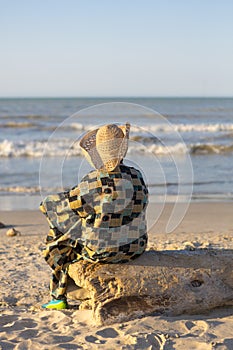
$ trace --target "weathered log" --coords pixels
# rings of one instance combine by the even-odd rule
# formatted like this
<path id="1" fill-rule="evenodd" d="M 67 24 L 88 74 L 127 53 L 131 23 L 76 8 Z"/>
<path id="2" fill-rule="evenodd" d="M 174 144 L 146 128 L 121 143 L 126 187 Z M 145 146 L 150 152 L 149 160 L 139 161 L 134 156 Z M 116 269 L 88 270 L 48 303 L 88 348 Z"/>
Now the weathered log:
<path id="1" fill-rule="evenodd" d="M 90 263 L 86 261 L 80 261 L 70 265 L 69 274 L 79 288 L 68 293 L 68 297 L 85 300 L 81 303 L 81 308 L 91 307 L 93 311 L 93 318 L 97 324 L 107 324 L 125 321 L 140 316 L 158 313 L 172 315 L 202 313 L 214 308 L 233 304 L 233 250 L 200 250 L 192 251 L 182 250 L 180 251 L 147 251 L 142 256 L 127 264 L 112 264 Z"/>

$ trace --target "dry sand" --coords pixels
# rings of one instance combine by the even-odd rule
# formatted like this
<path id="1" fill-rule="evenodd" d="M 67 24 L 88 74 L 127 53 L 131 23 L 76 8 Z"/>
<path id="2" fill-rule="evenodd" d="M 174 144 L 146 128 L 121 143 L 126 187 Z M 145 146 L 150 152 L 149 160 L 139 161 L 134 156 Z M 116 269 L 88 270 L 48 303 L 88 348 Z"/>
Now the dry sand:
<path id="1" fill-rule="evenodd" d="M 233 350 L 233 308 L 217 309 L 208 314 L 200 315 L 185 315 L 177 317 L 153 316 L 145 317 L 120 324 L 98 327 L 93 324 L 90 311 L 80 311 L 77 304 L 71 301 L 71 309 L 62 311 L 44 310 L 40 308 L 41 304 L 49 300 L 48 283 L 49 285 L 50 270 L 41 256 L 41 251 L 48 228 L 45 218 L 39 211 L 8 211 L 0 213 L 0 221 L 9 226 L 0 230 L 0 316 L 0 349 L 107 349 L 151 349 L 168 350 L 173 349 L 186 350 L 203 349 Z M 233 203 L 192 203 L 184 219 L 174 232 L 168 234 L 164 233 L 167 220 L 171 212 L 173 205 L 167 205 L 159 219 L 152 229 L 149 235 L 149 248 L 160 250 L 174 249 L 218 247 L 222 248 L 233 249 Z M 21 236 L 9 237 L 5 234 L 11 225 L 21 232 Z M 149 218 L 152 223 L 154 215 L 158 209 L 155 204 L 149 208 Z"/>

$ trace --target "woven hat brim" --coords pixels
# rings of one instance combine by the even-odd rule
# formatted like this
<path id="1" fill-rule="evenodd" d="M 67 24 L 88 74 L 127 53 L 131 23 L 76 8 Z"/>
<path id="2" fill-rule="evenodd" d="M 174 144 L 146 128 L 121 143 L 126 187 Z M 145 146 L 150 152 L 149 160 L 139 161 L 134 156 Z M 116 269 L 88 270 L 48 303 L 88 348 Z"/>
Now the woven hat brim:
<path id="1" fill-rule="evenodd" d="M 121 140 L 121 144 L 119 148 L 120 151 L 115 159 L 107 160 L 103 153 L 101 157 L 97 149 L 96 140 L 96 135 L 100 128 L 91 131 L 84 135 L 80 142 L 80 145 L 83 151 L 84 155 L 88 161 L 94 168 L 98 169 L 105 168 L 105 170 L 110 171 L 114 170 L 116 167 L 125 156 L 127 152 L 128 147 L 128 143 L 130 128 L 130 124 L 126 123 L 125 125 L 118 126 L 122 131 L 124 136 Z"/>

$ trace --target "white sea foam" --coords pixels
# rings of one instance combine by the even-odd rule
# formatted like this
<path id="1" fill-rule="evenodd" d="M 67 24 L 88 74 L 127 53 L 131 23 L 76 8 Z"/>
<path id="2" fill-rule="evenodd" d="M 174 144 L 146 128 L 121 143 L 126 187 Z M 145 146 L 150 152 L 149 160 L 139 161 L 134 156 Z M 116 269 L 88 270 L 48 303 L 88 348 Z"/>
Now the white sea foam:
<path id="1" fill-rule="evenodd" d="M 148 132 L 149 133 L 165 133 L 178 132 L 182 133 L 197 132 L 201 133 L 204 132 L 212 133 L 221 132 L 226 132 L 233 131 L 233 123 L 203 123 L 191 124 L 179 123 L 175 124 L 163 122 L 158 123 L 147 125 L 142 125 L 138 126 L 134 125 L 131 126 L 131 132 L 136 133 Z M 41 130 L 52 130 L 56 129 L 56 125 L 48 125 L 42 123 L 38 124 L 34 122 L 24 122 L 8 121 L 10 122 L 0 124 L 0 128 L 12 128 L 10 129 L 26 128 L 24 129 L 35 127 Z M 83 131 L 87 131 L 95 129 L 100 126 L 97 124 L 90 124 L 78 122 L 74 122 L 69 124 L 65 123 L 57 126 L 59 129 L 70 130 Z"/>
<path id="2" fill-rule="evenodd" d="M 0 128 L 29 128 L 34 127 L 39 125 L 34 123 L 28 122 L 21 122 L 9 121 L 9 122 L 1 124 L 0 123 Z"/>
<path id="3" fill-rule="evenodd" d="M 162 123 L 157 124 L 137 126 L 131 126 L 131 132 L 146 132 L 153 133 L 157 132 L 164 133 L 179 132 L 183 133 L 188 132 L 209 132 L 211 133 L 216 132 L 220 132 L 233 131 L 233 123 L 209 123 L 191 124 L 187 124 L 179 123 L 181 124 Z M 73 123 L 69 126 L 75 130 L 86 131 L 94 129 L 99 127 L 96 125 L 90 125 L 79 123 Z"/>
<path id="4" fill-rule="evenodd" d="M 71 145 L 69 139 L 64 139 L 66 140 L 61 140 L 56 142 L 36 141 L 27 141 L 29 142 L 24 141 L 14 142 L 9 140 L 5 140 L 0 143 L 0 157 L 7 157 L 5 158 L 14 157 L 35 157 L 33 158 L 42 157 L 43 155 L 52 157 L 61 156 L 77 156 L 81 155 L 81 150 L 77 143 Z"/>
<path id="5" fill-rule="evenodd" d="M 39 186 L 4 186 L 6 187 L 0 186 L 0 191 L 1 193 L 10 194 L 32 194 L 32 195 L 40 193 L 41 189 Z M 49 187 L 45 189 L 42 190 L 49 192 L 47 193 L 57 193 L 67 190 L 61 187 Z"/>
<path id="6" fill-rule="evenodd" d="M 27 194 L 39 193 L 40 191 L 39 187 L 37 186 L 28 187 L 24 186 L 13 186 L 11 187 L 8 186 L 4 187 L 0 187 L 0 192 L 13 193 L 29 193 Z"/>
<path id="7" fill-rule="evenodd" d="M 54 141 L 46 143 L 46 141 L 32 141 L 28 142 L 22 141 L 15 142 L 7 140 L 0 142 L 0 157 L 4 158 L 17 157 L 31 157 L 36 158 L 44 156 L 51 157 L 64 157 L 81 156 L 82 152 L 78 142 L 71 143 L 69 139 L 63 139 L 65 140 Z M 188 153 L 195 154 L 217 154 L 233 152 L 233 144 L 221 145 L 223 144 L 203 143 L 198 143 L 186 145 L 183 143 L 164 145 L 158 143 L 154 143 L 146 146 L 142 143 L 139 143 L 129 146 L 128 154 L 142 153 L 159 155 L 182 154 Z"/>
<path id="8" fill-rule="evenodd" d="M 177 131 L 183 132 L 181 131 L 188 132 L 192 131 L 201 132 L 218 132 L 233 131 L 233 124 L 224 124 L 218 123 L 216 124 L 192 124 L 184 125 L 186 124 L 181 124 L 177 126 Z"/>
<path id="9" fill-rule="evenodd" d="M 91 124 L 86 125 L 88 124 L 84 124 L 75 122 L 76 123 L 72 123 L 70 124 L 71 128 L 75 129 L 76 130 L 85 131 L 94 130 L 92 129 L 96 129 L 100 126 L 97 125 Z"/>
<path id="10" fill-rule="evenodd" d="M 141 152 L 154 154 L 159 155 L 181 154 L 184 154 L 188 152 L 188 148 L 184 145 L 186 144 L 178 143 L 174 145 L 161 145 L 153 144 L 149 146 L 136 146 L 136 149 L 135 146 L 129 149 L 129 153 L 137 152 Z"/>

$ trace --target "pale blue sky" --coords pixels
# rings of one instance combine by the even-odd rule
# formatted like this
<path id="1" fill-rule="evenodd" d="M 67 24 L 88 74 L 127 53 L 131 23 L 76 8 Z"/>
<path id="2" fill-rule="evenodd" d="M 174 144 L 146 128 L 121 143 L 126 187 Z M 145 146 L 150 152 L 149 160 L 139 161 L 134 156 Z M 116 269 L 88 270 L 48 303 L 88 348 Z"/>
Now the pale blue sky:
<path id="1" fill-rule="evenodd" d="M 23 96 L 154 96 L 233 96 L 233 0 L 86 0 L 0 0 L 0 97 Z"/>

